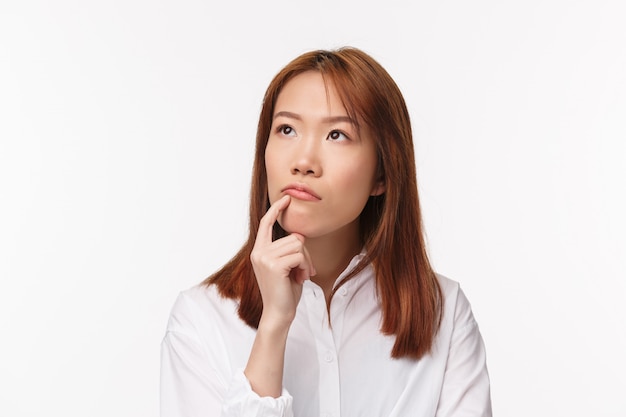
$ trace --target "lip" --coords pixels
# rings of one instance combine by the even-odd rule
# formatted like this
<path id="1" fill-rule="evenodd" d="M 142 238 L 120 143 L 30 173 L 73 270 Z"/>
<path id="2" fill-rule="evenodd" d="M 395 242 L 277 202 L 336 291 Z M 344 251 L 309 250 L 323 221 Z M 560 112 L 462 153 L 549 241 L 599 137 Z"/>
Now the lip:
<path id="1" fill-rule="evenodd" d="M 293 183 L 288 185 L 281 190 L 281 193 L 289 195 L 297 199 L 307 201 L 317 201 L 321 200 L 321 197 L 315 193 L 312 189 L 305 184 L 299 183 Z"/>

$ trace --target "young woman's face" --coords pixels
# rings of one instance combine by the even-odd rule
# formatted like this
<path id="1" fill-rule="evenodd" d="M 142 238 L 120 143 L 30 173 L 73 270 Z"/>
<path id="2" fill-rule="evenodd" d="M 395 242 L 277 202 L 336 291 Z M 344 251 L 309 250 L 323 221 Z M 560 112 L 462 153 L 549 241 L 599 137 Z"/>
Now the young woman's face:
<path id="1" fill-rule="evenodd" d="M 370 195 L 380 195 L 384 190 L 384 185 L 377 178 L 377 157 L 374 143 L 368 128 L 361 126 L 360 133 L 348 116 L 332 84 L 325 84 L 320 73 L 311 71 L 299 75 L 288 81 L 277 98 L 270 134 L 265 153 L 269 196 L 271 204 L 286 194 L 291 195 L 291 203 L 279 218 L 279 223 L 289 233 L 297 232 L 308 238 L 316 238 L 343 232 L 348 233 L 358 232 L 358 218 Z"/>

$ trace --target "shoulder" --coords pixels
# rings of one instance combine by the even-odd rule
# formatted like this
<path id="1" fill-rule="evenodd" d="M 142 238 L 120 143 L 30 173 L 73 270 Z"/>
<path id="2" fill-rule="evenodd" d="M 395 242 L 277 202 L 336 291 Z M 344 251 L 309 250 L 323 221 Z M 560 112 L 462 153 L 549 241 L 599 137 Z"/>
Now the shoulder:
<path id="1" fill-rule="evenodd" d="M 444 307 L 442 324 L 451 326 L 457 328 L 476 325 L 470 303 L 458 282 L 440 274 L 436 274 L 442 291 Z"/>
<path id="2" fill-rule="evenodd" d="M 235 300 L 224 298 L 220 295 L 215 285 L 198 284 L 179 293 L 175 301 L 171 310 L 167 328 L 168 331 L 175 331 L 196 330 L 199 325 L 208 325 L 208 322 L 225 321 L 230 321 L 238 318 L 237 311 L 238 304 Z"/>

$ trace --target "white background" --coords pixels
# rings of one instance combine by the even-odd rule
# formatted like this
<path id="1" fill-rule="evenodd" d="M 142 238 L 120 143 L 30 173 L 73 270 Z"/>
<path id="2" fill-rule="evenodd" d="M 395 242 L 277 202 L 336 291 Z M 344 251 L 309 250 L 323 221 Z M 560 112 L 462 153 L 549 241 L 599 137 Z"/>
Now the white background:
<path id="1" fill-rule="evenodd" d="M 7 1 L 0 8 L 0 416 L 154 416 L 158 414 L 159 347 L 170 308 L 178 292 L 202 280 L 231 257 L 246 237 L 248 190 L 255 130 L 263 92 L 273 75 L 294 56 L 312 49 L 352 45 L 367 51 L 386 67 L 404 92 L 414 124 L 419 182 L 431 255 L 438 271 L 460 282 L 471 301 L 486 342 L 495 416 L 626 416 L 626 202 L 626 14 L 622 1 L 531 0 L 417 1 L 411 7 L 398 2 L 328 1 L 307 2 L 279 1 L 242 2 L 117 0 L 109 1 Z"/>

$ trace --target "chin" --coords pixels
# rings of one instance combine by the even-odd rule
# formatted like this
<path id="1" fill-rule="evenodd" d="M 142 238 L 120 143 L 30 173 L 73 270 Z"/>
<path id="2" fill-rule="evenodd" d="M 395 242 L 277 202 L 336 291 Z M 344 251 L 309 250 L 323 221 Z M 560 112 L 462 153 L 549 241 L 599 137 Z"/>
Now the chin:
<path id="1" fill-rule="evenodd" d="M 315 234 L 315 232 L 311 226 L 312 224 L 310 217 L 306 217 L 292 214 L 283 213 L 278 221 L 279 225 L 289 234 L 293 233 L 297 233 L 306 237 L 313 237 Z"/>

